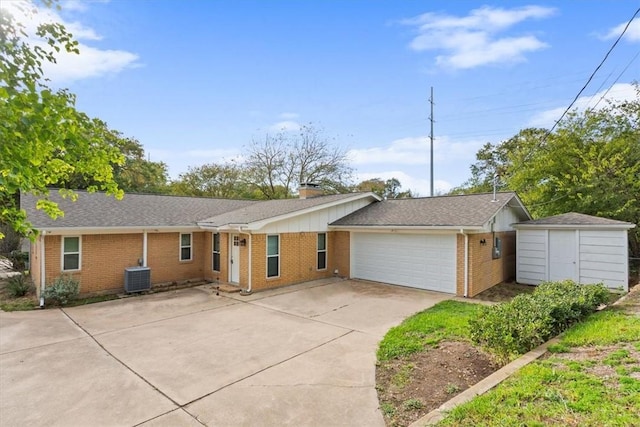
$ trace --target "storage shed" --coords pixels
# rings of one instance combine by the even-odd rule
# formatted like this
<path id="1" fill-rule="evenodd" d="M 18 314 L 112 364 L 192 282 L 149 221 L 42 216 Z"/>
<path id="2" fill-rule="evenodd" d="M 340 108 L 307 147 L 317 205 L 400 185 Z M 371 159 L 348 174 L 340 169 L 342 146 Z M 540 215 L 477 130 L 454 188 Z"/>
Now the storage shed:
<path id="1" fill-rule="evenodd" d="M 570 279 L 582 284 L 603 283 L 608 287 L 628 291 L 628 230 L 636 226 L 631 223 L 572 212 L 514 224 L 516 231 L 516 281 L 523 284 L 537 285 L 543 282 Z"/>

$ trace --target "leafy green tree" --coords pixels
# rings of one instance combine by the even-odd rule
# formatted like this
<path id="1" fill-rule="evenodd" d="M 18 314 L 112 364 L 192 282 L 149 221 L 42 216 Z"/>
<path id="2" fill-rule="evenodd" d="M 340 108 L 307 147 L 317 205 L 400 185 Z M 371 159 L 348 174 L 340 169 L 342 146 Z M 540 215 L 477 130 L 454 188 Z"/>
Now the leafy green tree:
<path id="1" fill-rule="evenodd" d="M 360 182 L 355 188 L 356 190 L 365 192 L 368 191 L 372 192 L 385 199 L 411 198 L 413 196 L 411 190 L 404 191 L 400 191 L 401 185 L 400 181 L 396 178 L 391 178 L 385 181 L 380 178 L 374 178 Z"/>
<path id="2" fill-rule="evenodd" d="M 297 189 L 301 184 L 310 182 L 318 184 L 326 191 L 332 193 L 348 192 L 353 169 L 349 165 L 346 151 L 333 144 L 331 140 L 322 135 L 321 131 L 310 124 L 301 128 L 299 132 L 294 134 L 282 132 L 274 136 L 267 135 L 263 142 L 254 141 L 248 149 L 248 158 L 243 166 L 246 170 L 246 178 L 249 185 L 257 190 L 263 198 L 272 199 L 293 197 Z"/>
<path id="3" fill-rule="evenodd" d="M 171 183 L 171 191 L 173 194 L 222 198 L 253 198 L 249 191 L 244 178 L 245 171 L 235 163 L 229 163 L 225 164 L 207 164 L 197 167 L 189 167 L 188 172 L 181 174 L 177 180 Z"/>
<path id="4" fill-rule="evenodd" d="M 635 83 L 637 97 L 632 101 L 609 102 L 605 108 L 578 113 L 574 112 L 559 124 L 553 133 L 540 129 L 525 129 L 513 138 L 495 146 L 487 144 L 477 154 L 478 162 L 471 167 L 472 177 L 458 192 L 490 191 L 488 186 L 489 178 L 498 172 L 504 188 L 518 192 L 524 203 L 535 217 L 553 215 L 572 211 L 630 222 L 639 225 L 629 233 L 630 252 L 635 256 L 640 256 L 640 86 Z"/>
<path id="5" fill-rule="evenodd" d="M 115 181 L 112 164 L 121 164 L 124 160 L 119 150 L 105 142 L 103 123 L 75 110 L 75 96 L 65 89 L 55 91 L 48 87 L 42 68 L 43 62 L 55 62 L 55 54 L 61 50 L 78 53 L 77 43 L 60 23 L 40 24 L 36 34 L 46 47 L 29 44 L 24 26 L 13 18 L 5 8 L 0 8 L 0 142 L 0 222 L 10 224 L 13 229 L 23 234 L 30 234 L 32 230 L 19 206 L 19 193 L 30 193 L 40 196 L 37 206 L 54 218 L 63 214 L 58 205 L 47 198 L 50 186 L 63 181 L 74 175 L 89 176 L 93 184 L 87 188 L 91 191 L 102 190 L 121 198 L 122 192 Z M 62 191 L 63 195 L 74 198 L 74 191 Z M 44 1 L 50 7 L 52 2 Z"/>

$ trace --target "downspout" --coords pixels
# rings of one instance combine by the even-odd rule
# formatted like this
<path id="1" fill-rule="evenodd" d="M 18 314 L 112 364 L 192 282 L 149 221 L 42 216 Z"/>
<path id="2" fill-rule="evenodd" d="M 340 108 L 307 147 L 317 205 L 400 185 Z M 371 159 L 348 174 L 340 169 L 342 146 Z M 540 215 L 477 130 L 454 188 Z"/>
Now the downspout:
<path id="1" fill-rule="evenodd" d="M 469 239 L 468 234 L 464 233 L 464 229 L 461 229 L 460 232 L 464 237 L 464 291 L 463 295 L 466 299 L 468 296 L 468 286 L 469 288 L 468 273 L 469 245 Z"/>
<path id="2" fill-rule="evenodd" d="M 40 247 L 40 284 L 41 288 L 40 293 L 40 307 L 42 310 L 45 306 L 44 294 L 46 283 L 45 258 L 45 237 L 46 231 L 42 230 L 39 238 L 41 242 Z"/>
<path id="3" fill-rule="evenodd" d="M 147 263 L 148 245 L 148 237 L 147 232 L 145 229 L 143 232 L 143 252 L 142 267 L 147 267 Z"/>
<path id="4" fill-rule="evenodd" d="M 247 243 L 249 248 L 248 251 L 248 284 L 247 289 L 242 292 L 243 295 L 248 295 L 252 293 L 252 235 L 250 232 L 242 231 L 242 226 L 238 226 L 238 230 L 239 234 L 244 234 L 248 236 L 248 241 Z"/>

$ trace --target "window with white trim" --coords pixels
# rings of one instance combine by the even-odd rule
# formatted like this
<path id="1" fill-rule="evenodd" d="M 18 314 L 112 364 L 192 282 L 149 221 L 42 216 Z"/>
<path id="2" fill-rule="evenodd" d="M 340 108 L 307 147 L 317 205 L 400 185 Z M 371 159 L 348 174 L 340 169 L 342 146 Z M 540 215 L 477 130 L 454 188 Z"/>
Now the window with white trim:
<path id="1" fill-rule="evenodd" d="M 79 236 L 66 236 L 62 238 L 62 271 L 75 271 L 80 270 L 81 262 L 81 241 Z"/>
<path id="2" fill-rule="evenodd" d="M 267 278 L 275 277 L 279 276 L 279 235 L 268 235 L 267 238 Z"/>
<path id="3" fill-rule="evenodd" d="M 180 261 L 188 261 L 192 260 L 192 233 L 180 233 Z"/>
<path id="4" fill-rule="evenodd" d="M 213 242 L 212 255 L 212 271 L 220 271 L 220 233 L 213 233 L 212 238 Z"/>
<path id="5" fill-rule="evenodd" d="M 317 238 L 317 270 L 325 270 L 327 267 L 327 250 L 326 233 L 318 233 Z"/>

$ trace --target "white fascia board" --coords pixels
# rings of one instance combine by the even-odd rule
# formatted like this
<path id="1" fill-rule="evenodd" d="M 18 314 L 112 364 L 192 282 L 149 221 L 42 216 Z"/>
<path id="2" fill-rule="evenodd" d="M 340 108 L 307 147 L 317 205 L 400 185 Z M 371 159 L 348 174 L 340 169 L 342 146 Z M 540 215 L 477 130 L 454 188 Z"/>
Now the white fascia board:
<path id="1" fill-rule="evenodd" d="M 131 227 L 50 227 L 38 228 L 39 231 L 46 231 L 46 235 L 68 235 L 72 234 L 77 235 L 119 234 L 141 234 L 145 232 L 150 233 L 186 232 L 195 232 L 202 231 L 202 229 L 196 226 L 173 226 L 151 227 L 145 227 L 133 226 Z"/>
<path id="2" fill-rule="evenodd" d="M 516 229 L 560 229 L 571 230 L 578 229 L 601 230 L 628 230 L 637 226 L 634 224 L 567 224 L 516 224 L 511 225 Z"/>
<path id="3" fill-rule="evenodd" d="M 328 230 L 339 230 L 357 232 L 394 233 L 422 233 L 427 232 L 450 233 L 459 233 L 461 229 L 467 232 L 481 232 L 485 229 L 481 226 L 402 226 L 334 226 L 330 225 Z"/>

